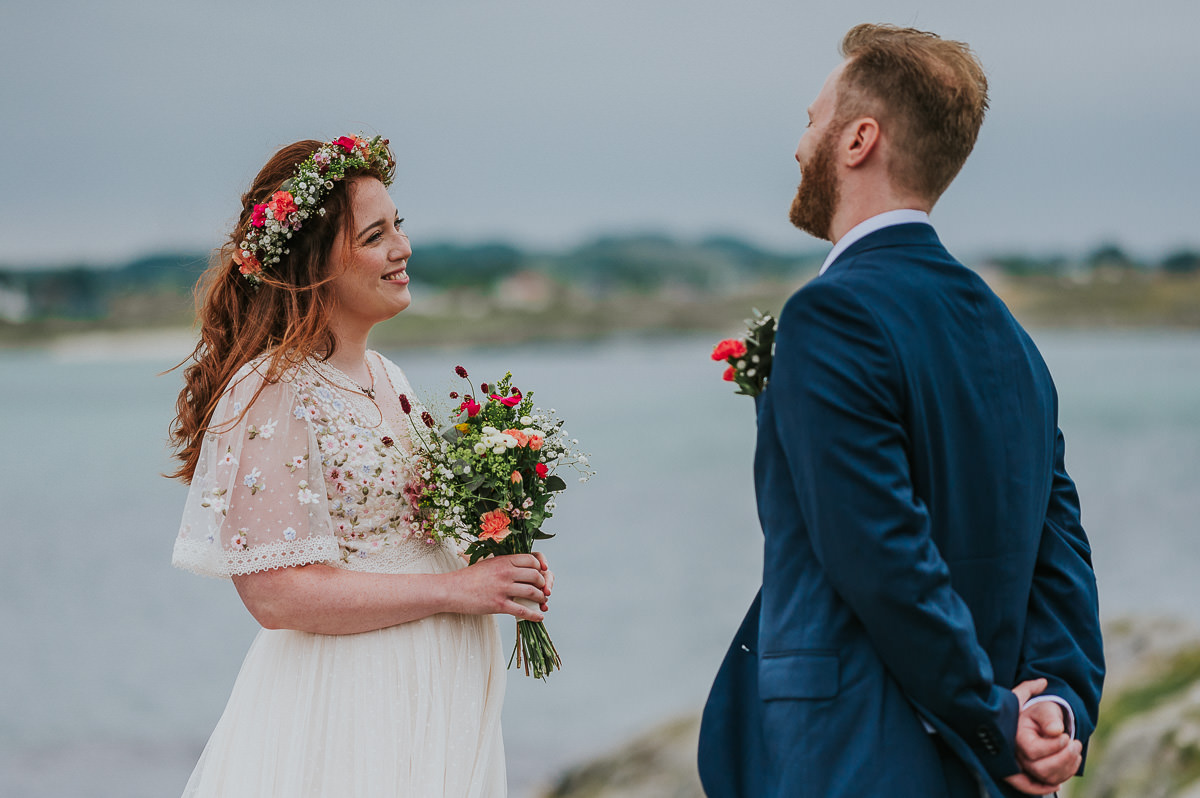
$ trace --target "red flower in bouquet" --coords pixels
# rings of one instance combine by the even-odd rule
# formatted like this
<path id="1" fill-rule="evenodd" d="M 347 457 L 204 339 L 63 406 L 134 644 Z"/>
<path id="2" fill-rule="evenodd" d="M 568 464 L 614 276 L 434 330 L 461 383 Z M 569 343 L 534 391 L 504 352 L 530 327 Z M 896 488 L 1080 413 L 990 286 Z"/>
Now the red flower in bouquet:
<path id="1" fill-rule="evenodd" d="M 509 408 L 515 407 L 520 404 L 523 398 L 521 393 L 517 388 L 512 388 L 512 395 L 506 397 L 495 394 L 491 394 L 489 398 L 500 403 Z"/>
<path id="2" fill-rule="evenodd" d="M 536 542 L 554 537 L 542 528 L 555 511 L 557 495 L 568 486 L 554 471 L 571 467 L 586 481 L 592 474 L 586 456 L 577 449 L 578 442 L 569 438 L 559 417 L 533 406 L 532 392 L 522 392 L 511 384 L 511 373 L 486 388 L 471 386 L 440 429 L 417 423 L 418 408 L 409 417 L 418 454 L 414 480 L 422 483 L 412 507 L 427 538 L 452 537 L 466 543 L 465 556 L 473 563 L 487 557 L 532 553 Z M 519 620 L 513 660 L 529 674 L 542 679 L 562 664 L 543 623 Z M 459 366 L 454 370 L 466 381 L 466 370 Z M 481 405 L 474 396 L 488 397 Z"/>

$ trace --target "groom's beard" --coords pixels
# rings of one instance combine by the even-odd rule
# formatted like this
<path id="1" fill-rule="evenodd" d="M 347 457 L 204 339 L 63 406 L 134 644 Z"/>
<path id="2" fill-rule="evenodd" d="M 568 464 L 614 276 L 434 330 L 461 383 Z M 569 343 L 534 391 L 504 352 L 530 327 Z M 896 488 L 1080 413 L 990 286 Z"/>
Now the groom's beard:
<path id="1" fill-rule="evenodd" d="M 789 218 L 794 226 L 820 239 L 831 240 L 831 226 L 839 198 L 839 188 L 834 167 L 834 136 L 827 135 L 818 145 L 807 165 L 801 168 L 802 178 L 789 212 Z"/>

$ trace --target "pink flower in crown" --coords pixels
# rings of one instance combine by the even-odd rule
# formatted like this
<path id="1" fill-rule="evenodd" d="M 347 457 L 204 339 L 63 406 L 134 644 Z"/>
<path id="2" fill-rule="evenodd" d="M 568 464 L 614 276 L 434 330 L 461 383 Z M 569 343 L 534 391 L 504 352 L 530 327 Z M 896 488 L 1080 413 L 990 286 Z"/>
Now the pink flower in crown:
<path id="1" fill-rule="evenodd" d="M 232 258 L 234 263 L 238 265 L 240 273 L 244 275 L 252 275 L 260 273 L 262 270 L 261 263 L 248 250 L 235 250 Z"/>
<path id="2" fill-rule="evenodd" d="M 298 208 L 291 193 L 283 190 L 274 193 L 267 204 L 273 215 L 275 220 L 284 225 L 289 215 L 296 212 Z"/>
<path id="3" fill-rule="evenodd" d="M 349 155 L 357 145 L 359 141 L 358 137 L 346 136 L 341 136 L 332 143 L 339 146 Z"/>
<path id="4" fill-rule="evenodd" d="M 251 221 L 251 225 L 255 227 L 263 227 L 265 223 L 267 206 L 266 202 L 255 205 L 252 212 Z"/>
<path id="5" fill-rule="evenodd" d="M 331 156 L 323 149 L 317 151 L 313 156 L 315 164 L 323 170 L 324 168 L 328 166 L 331 160 Z"/>

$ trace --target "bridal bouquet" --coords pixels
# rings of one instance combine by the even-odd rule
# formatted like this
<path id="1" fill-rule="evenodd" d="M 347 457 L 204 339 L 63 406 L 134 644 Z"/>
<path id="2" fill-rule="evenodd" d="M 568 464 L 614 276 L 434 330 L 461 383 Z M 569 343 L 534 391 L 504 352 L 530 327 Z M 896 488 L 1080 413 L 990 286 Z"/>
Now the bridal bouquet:
<path id="1" fill-rule="evenodd" d="M 744 337 L 722 340 L 714 348 L 711 357 L 714 361 L 725 361 L 728 365 L 723 376 L 724 380 L 737 384 L 737 394 L 754 397 L 760 394 L 768 384 L 774 349 L 776 322 L 772 316 L 763 314 L 755 309 L 755 318 L 747 320 L 748 329 Z"/>
<path id="2" fill-rule="evenodd" d="M 471 563 L 493 555 L 531 553 L 535 542 L 553 537 L 541 528 L 554 512 L 556 495 L 566 489 L 566 481 L 556 472 L 569 467 L 578 473 L 583 483 L 592 475 L 586 454 L 578 450 L 578 440 L 570 439 L 555 411 L 533 407 L 532 392 L 523 393 L 511 383 L 511 372 L 493 384 L 482 383 L 476 392 L 463 366 L 456 366 L 457 375 L 468 382 L 466 393 L 450 392 L 451 399 L 460 402 L 443 425 L 427 410 L 419 413 L 420 423 L 413 422 L 418 460 L 410 496 L 422 535 L 435 539 L 454 538 L 466 544 L 465 553 Z M 553 670 L 561 667 L 561 660 L 542 623 L 518 620 L 513 659 L 528 674 L 543 679 Z M 412 421 L 414 414 L 409 398 L 400 396 L 402 408 Z M 516 598 L 519 603 L 534 607 L 534 602 Z"/>

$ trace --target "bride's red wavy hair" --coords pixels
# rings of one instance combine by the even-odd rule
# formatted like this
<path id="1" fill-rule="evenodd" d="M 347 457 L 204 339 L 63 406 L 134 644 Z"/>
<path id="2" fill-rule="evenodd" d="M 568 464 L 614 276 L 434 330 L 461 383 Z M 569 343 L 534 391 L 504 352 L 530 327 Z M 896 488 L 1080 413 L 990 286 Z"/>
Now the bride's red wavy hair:
<path id="1" fill-rule="evenodd" d="M 231 258 L 248 229 L 254 205 L 266 201 L 323 142 L 308 139 L 282 147 L 264 166 L 241 199 L 242 211 L 228 241 L 214 253 L 196 288 L 197 319 L 201 336 L 191 355 L 176 367 L 184 366 L 184 385 L 175 404 L 177 414 L 170 427 L 170 441 L 181 466 L 168 476 L 189 483 L 196 469 L 203 438 L 220 397 L 237 370 L 257 356 L 267 353 L 265 381 L 276 382 L 289 368 L 309 357 L 327 358 L 333 355 L 337 344 L 331 328 L 333 301 L 328 287 L 332 278 L 330 258 L 337 233 L 354 225 L 347 187 L 356 178 L 373 177 L 389 184 L 393 175 L 372 169 L 350 170 L 345 180 L 336 182 L 323 201 L 324 216 L 314 215 L 289 242 L 290 252 L 279 263 L 264 267 L 261 284 L 255 287 L 241 274 Z"/>

